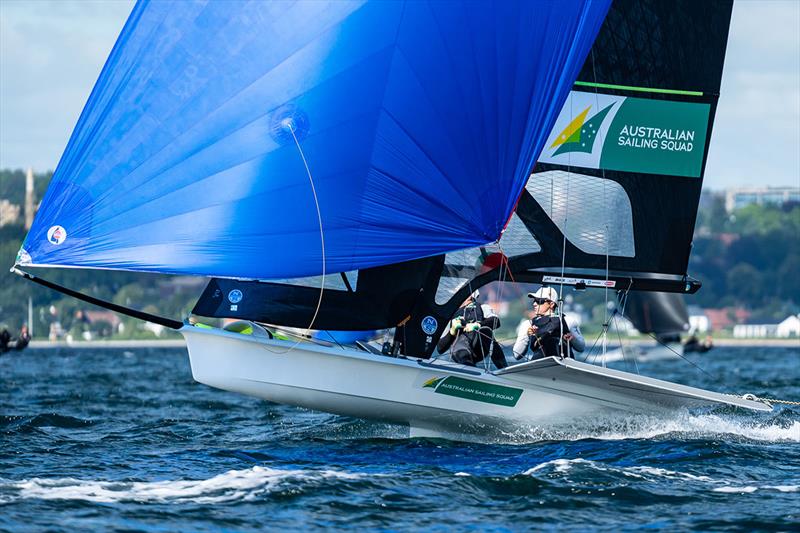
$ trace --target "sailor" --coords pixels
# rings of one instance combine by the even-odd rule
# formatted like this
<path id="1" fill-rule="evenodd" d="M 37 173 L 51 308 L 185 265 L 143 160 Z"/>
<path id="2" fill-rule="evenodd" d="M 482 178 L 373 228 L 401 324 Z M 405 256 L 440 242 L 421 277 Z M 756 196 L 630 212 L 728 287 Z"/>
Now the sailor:
<path id="1" fill-rule="evenodd" d="M 528 297 L 533 300 L 533 315 L 524 328 L 522 323 L 518 329 L 518 336 L 513 348 L 514 357 L 518 360 L 523 359 L 530 348 L 533 354 L 531 359 L 561 355 L 561 349 L 565 351 L 564 355 L 574 358 L 574 351 L 582 352 L 585 348 L 585 342 L 577 322 L 562 314 L 556 315 L 558 295 L 554 289 L 547 287 L 543 287 L 534 293 L 529 293 Z M 563 339 L 563 343 L 559 343 L 559 339 Z"/>
<path id="2" fill-rule="evenodd" d="M 471 366 L 475 366 L 489 356 L 497 369 L 507 367 L 504 353 L 501 347 L 494 338 L 493 330 L 500 327 L 500 320 L 490 306 L 477 304 L 481 292 L 476 289 L 465 301 L 455 314 L 446 331 L 437 344 L 438 353 L 442 354 L 451 348 L 451 357 L 454 362 Z"/>
<path id="3" fill-rule="evenodd" d="M 683 345 L 683 349 L 684 353 L 690 353 L 692 352 L 703 353 L 707 352 L 713 348 L 713 339 L 709 334 L 702 342 L 698 339 L 697 335 L 693 333 L 685 342 Z"/>
<path id="4" fill-rule="evenodd" d="M 22 325 L 18 338 L 11 338 L 11 337 L 7 329 L 3 329 L 0 333 L 0 354 L 11 350 L 21 351 L 27 347 L 31 338 L 27 325 Z"/>
<path id="5" fill-rule="evenodd" d="M 7 329 L 3 328 L 0 332 L 0 354 L 7 352 L 9 350 L 8 346 L 11 336 Z"/>
<path id="6" fill-rule="evenodd" d="M 9 343 L 9 346 L 13 345 L 13 348 L 18 351 L 25 349 L 28 345 L 31 339 L 31 337 L 26 324 L 23 324 L 21 328 L 20 333 L 16 340 Z"/>

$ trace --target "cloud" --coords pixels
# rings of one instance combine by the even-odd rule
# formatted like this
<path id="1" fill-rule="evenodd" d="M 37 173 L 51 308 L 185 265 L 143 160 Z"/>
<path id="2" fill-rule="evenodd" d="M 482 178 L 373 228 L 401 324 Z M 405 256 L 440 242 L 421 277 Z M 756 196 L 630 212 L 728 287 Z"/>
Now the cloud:
<path id="1" fill-rule="evenodd" d="M 751 184 L 772 185 L 800 185 L 800 1 L 783 1 L 735 2 L 721 91 L 707 165 L 705 185 L 712 188 Z"/>

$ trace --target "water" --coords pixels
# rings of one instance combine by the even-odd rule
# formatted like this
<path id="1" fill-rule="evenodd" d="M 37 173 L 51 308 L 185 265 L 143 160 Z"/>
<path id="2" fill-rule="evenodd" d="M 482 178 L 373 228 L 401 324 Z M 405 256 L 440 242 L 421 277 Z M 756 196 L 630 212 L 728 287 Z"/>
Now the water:
<path id="1" fill-rule="evenodd" d="M 208 388 L 192 381 L 185 352 L 180 349 L 82 349 L 36 350 L 0 357 L 0 530 L 170 530 L 213 531 L 344 527 L 399 530 L 452 530 L 608 529 L 797 530 L 800 523 L 800 408 L 781 407 L 769 414 L 748 414 L 723 411 L 681 415 L 671 420 L 634 418 L 592 432 L 584 428 L 555 435 L 529 427 L 493 442 L 479 444 L 403 437 L 404 432 L 393 427 L 276 405 Z M 643 373 L 704 387 L 800 400 L 800 349 L 719 348 L 698 360 L 713 378 L 678 360 L 641 365 Z"/>

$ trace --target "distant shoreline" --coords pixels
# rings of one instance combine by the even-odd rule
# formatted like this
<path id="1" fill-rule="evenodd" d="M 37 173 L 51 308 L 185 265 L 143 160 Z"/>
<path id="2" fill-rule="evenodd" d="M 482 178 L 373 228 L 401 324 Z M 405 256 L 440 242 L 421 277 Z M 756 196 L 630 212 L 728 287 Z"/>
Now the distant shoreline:
<path id="1" fill-rule="evenodd" d="M 185 347 L 187 343 L 182 339 L 172 339 L 168 340 L 106 340 L 84 341 L 74 341 L 70 342 L 64 341 L 30 341 L 29 348 L 45 349 L 60 348 L 148 348 L 152 347 L 161 348 L 178 348 Z"/>
<path id="2" fill-rule="evenodd" d="M 110 340 L 76 341 L 71 342 L 63 341 L 31 341 L 28 347 L 40 349 L 67 348 L 181 348 L 186 346 L 184 339 L 171 339 L 167 340 Z M 796 338 L 780 339 L 771 338 L 759 339 L 747 339 L 722 338 L 714 340 L 714 345 L 720 347 L 738 346 L 743 347 L 760 347 L 767 346 L 800 348 L 800 339 Z M 628 346 L 653 346 L 657 343 L 650 339 L 626 339 L 623 345 Z M 618 343 L 609 342 L 608 347 L 613 349 L 619 347 Z"/>

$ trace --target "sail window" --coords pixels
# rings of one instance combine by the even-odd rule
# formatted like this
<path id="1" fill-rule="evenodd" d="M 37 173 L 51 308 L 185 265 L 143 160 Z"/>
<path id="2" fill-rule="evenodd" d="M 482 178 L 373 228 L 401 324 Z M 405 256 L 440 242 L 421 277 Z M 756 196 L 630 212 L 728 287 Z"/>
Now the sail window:
<path id="1" fill-rule="evenodd" d="M 501 261 L 500 250 L 509 258 L 541 251 L 541 246 L 515 212 L 502 236 L 498 246 L 494 245 L 460 250 L 446 254 L 445 263 L 435 297 L 435 302 L 440 305 L 445 304 L 459 290 L 477 276 L 499 265 Z"/>
<path id="2" fill-rule="evenodd" d="M 541 246 L 524 224 L 515 211 L 514 212 L 507 227 L 500 240 L 500 247 L 508 258 L 531 253 L 536 253 L 541 251 Z"/>
<path id="3" fill-rule="evenodd" d="M 525 187 L 569 241 L 585 253 L 623 257 L 635 257 L 632 209 L 628 195 L 621 185 L 609 179 L 555 170 L 534 174 Z"/>

